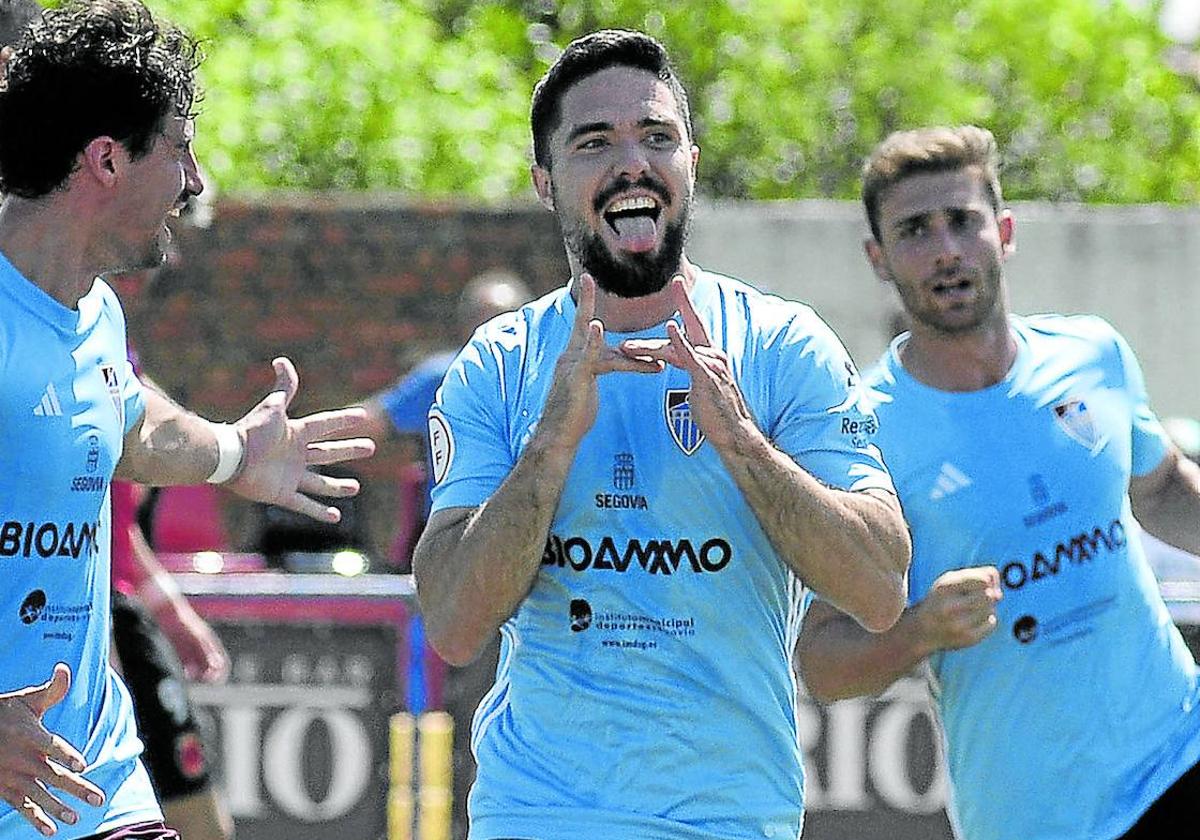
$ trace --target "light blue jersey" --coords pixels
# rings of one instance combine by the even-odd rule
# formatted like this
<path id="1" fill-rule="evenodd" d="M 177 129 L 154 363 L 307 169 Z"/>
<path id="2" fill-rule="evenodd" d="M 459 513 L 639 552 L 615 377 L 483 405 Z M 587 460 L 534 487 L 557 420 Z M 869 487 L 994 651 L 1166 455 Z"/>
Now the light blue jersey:
<path id="1" fill-rule="evenodd" d="M 945 734 L 957 827 L 966 840 L 1106 840 L 1124 833 L 1164 790 L 1200 758 L 1200 696 L 1195 663 L 1169 616 L 1142 551 L 1128 496 L 1130 476 L 1148 473 L 1161 463 L 1168 443 L 1147 402 L 1142 375 L 1130 348 L 1108 324 L 1094 317 L 1044 316 L 1010 321 L 1019 349 L 1014 366 L 1003 382 L 979 391 L 952 394 L 928 387 L 904 372 L 897 355 L 903 335 L 863 381 L 874 393 L 881 428 L 878 437 L 915 539 L 909 599 L 920 601 L 940 574 L 961 567 L 995 565 L 1004 583 L 996 631 L 975 647 L 931 656 L 935 693 Z"/>
<path id="2" fill-rule="evenodd" d="M 599 417 L 580 445 L 566 483 L 532 590 L 503 630 L 497 681 L 478 709 L 471 734 L 480 769 L 470 798 L 471 838 L 637 838 L 643 840 L 797 837 L 802 823 L 803 781 L 794 716 L 795 685 L 789 663 L 798 628 L 802 586 L 776 554 L 739 489 L 690 415 L 687 373 L 671 368 L 661 374 L 611 373 L 599 378 Z M 763 295 L 739 281 L 700 271 L 691 297 L 716 346 L 724 350 L 756 422 L 774 444 L 825 483 L 846 489 L 892 488 L 871 439 L 876 420 L 858 412 L 856 374 L 835 335 L 805 306 Z M 575 302 L 561 289 L 481 328 L 452 366 L 429 417 L 435 474 L 434 509 L 478 506 L 492 495 L 514 466 L 534 430 L 575 317 Z M 607 334 L 610 345 L 629 338 L 665 338 L 665 323 L 634 334 Z"/>
<path id="3" fill-rule="evenodd" d="M 108 801 L 100 809 L 70 798 L 81 819 L 72 827 L 60 822 L 58 838 L 77 838 L 140 821 L 162 819 L 148 778 L 138 759 L 141 750 L 128 693 L 109 666 L 109 568 L 111 540 L 108 484 L 121 453 L 123 437 L 145 410 L 140 387 L 126 358 L 124 318 L 115 294 L 99 279 L 72 311 L 29 282 L 0 255 L 0 424 L 4 437 L 0 452 L 0 619 L 0 691 L 11 691 L 48 680 L 57 661 L 69 664 L 73 680 L 67 697 L 44 715 L 45 726 L 80 750 L 89 766 L 85 775 L 104 790 Z M 8 804 L 0 802 L 0 838 L 41 837 Z"/>

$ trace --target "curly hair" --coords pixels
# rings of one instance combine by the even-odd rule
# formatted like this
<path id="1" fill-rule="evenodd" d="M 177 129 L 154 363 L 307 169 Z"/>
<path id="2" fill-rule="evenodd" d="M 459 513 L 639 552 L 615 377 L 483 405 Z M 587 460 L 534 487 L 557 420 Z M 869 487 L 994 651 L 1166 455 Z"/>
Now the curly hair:
<path id="1" fill-rule="evenodd" d="M 190 116 L 197 96 L 194 74 L 202 58 L 198 43 L 170 24 L 160 24 L 138 0 L 71 0 L 58 9 L 47 11 L 24 30 L 0 80 L 0 192 L 39 199 L 62 186 L 76 167 L 79 154 L 97 137 L 107 136 L 124 144 L 134 159 L 147 154 L 169 115 Z"/>
<path id="2" fill-rule="evenodd" d="M 536 85 L 532 96 L 531 125 L 535 163 L 543 167 L 551 166 L 550 137 L 559 125 L 562 98 L 575 83 L 610 67 L 625 66 L 650 72 L 666 83 L 675 98 L 689 136 L 694 136 L 687 94 L 662 44 L 644 33 L 624 30 L 600 30 L 572 41 Z"/>

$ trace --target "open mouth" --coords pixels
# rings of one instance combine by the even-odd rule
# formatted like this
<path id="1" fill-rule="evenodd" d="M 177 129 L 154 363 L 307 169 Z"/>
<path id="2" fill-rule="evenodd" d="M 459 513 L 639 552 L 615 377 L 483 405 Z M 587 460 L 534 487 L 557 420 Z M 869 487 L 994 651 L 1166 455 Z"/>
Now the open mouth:
<path id="1" fill-rule="evenodd" d="M 955 296 L 964 294 L 970 291 L 973 287 L 972 281 L 966 277 L 959 276 L 947 278 L 936 283 L 932 287 L 932 292 L 938 296 Z"/>
<path id="2" fill-rule="evenodd" d="M 616 235 L 622 247 L 631 251 L 643 251 L 653 248 L 657 239 L 658 222 L 662 212 L 662 206 L 656 198 L 646 195 L 618 198 L 607 206 L 603 214 L 605 220 Z"/>

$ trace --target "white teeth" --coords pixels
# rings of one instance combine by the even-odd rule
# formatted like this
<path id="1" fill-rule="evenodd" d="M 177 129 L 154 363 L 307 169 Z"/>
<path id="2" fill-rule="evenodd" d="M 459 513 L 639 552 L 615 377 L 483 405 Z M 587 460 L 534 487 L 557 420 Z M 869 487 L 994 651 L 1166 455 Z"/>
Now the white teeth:
<path id="1" fill-rule="evenodd" d="M 181 208 L 174 208 L 168 212 L 168 215 L 172 217 L 179 218 L 181 214 Z"/>
<path id="2" fill-rule="evenodd" d="M 653 210 L 657 209 L 658 205 L 654 199 L 644 196 L 621 199 L 615 202 L 608 207 L 607 212 L 612 213 L 639 210 Z"/>

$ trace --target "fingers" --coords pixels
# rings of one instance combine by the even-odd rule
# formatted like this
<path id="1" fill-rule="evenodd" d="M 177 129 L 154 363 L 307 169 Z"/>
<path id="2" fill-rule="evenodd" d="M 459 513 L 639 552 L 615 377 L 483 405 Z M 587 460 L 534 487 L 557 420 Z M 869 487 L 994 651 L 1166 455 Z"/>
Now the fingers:
<path id="1" fill-rule="evenodd" d="M 57 833 L 58 826 L 46 813 L 44 809 L 29 797 L 16 790 L 5 788 L 0 793 L 0 798 L 9 803 L 20 816 L 32 825 L 42 836 L 52 836 Z"/>
<path id="2" fill-rule="evenodd" d="M 677 366 L 690 372 L 697 372 L 701 366 L 694 347 L 674 321 L 667 321 L 668 340 L 674 353 L 678 360 Z"/>
<path id="3" fill-rule="evenodd" d="M 49 709 L 61 701 L 66 695 L 69 689 L 71 681 L 70 667 L 65 663 L 60 662 L 55 665 L 51 679 L 42 685 L 32 689 L 22 696 L 23 702 L 40 718 Z"/>
<path id="4" fill-rule="evenodd" d="M 105 800 L 105 795 L 101 788 L 78 773 L 63 766 L 54 761 L 46 762 L 50 773 L 41 773 L 47 784 L 93 806 L 101 806 Z"/>
<path id="5" fill-rule="evenodd" d="M 345 429 L 352 428 L 362 423 L 367 412 L 361 408 L 346 408 L 318 412 L 291 420 L 296 424 L 300 435 L 305 442 L 310 442 L 328 439 Z"/>
<path id="6" fill-rule="evenodd" d="M 711 346 L 710 338 L 691 301 L 682 275 L 678 275 L 671 280 L 671 291 L 682 320 L 685 335 L 692 346 Z"/>
<path id="7" fill-rule="evenodd" d="M 311 465 L 327 465 L 369 457 L 375 452 L 375 444 L 372 440 L 365 438 L 357 438 L 347 440 L 312 443 L 308 444 L 306 454 L 306 464 Z"/>
<path id="8" fill-rule="evenodd" d="M 284 393 L 284 408 L 289 407 L 298 389 L 298 374 L 292 362 L 287 357 L 279 357 L 271 361 L 276 377 L 272 391 Z"/>
<path id="9" fill-rule="evenodd" d="M 310 471 L 306 471 L 300 478 L 297 485 L 297 490 L 304 494 L 337 498 L 345 498 L 354 496 L 359 492 L 360 486 L 357 479 L 333 477 Z"/>
<path id="10" fill-rule="evenodd" d="M 577 309 L 573 326 L 573 334 L 582 335 L 595 316 L 595 306 L 596 288 L 594 280 L 591 275 L 585 272 L 580 277 L 577 285 L 578 297 L 576 304 Z"/>
<path id="11" fill-rule="evenodd" d="M 338 508 L 321 504 L 297 492 L 286 499 L 280 500 L 276 504 L 309 517 L 317 521 L 333 524 L 339 523 L 342 514 Z"/>

